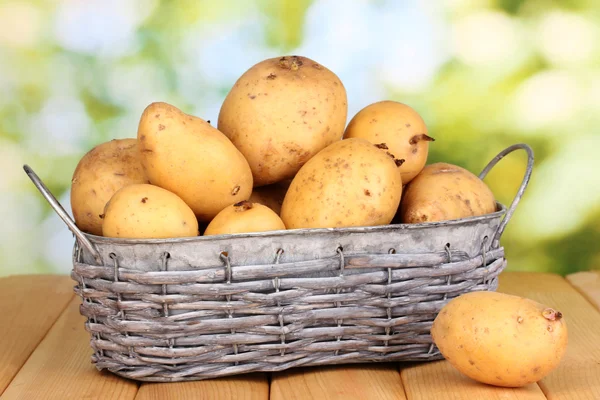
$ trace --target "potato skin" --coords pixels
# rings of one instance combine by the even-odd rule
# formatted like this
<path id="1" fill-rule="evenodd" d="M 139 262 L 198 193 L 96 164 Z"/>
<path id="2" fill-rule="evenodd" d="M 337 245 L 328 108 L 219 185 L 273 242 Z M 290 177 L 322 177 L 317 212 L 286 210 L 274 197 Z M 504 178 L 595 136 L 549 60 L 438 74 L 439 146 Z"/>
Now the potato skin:
<path id="1" fill-rule="evenodd" d="M 280 217 L 271 209 L 264 205 L 247 201 L 243 201 L 227 207 L 220 212 L 209 224 L 204 233 L 204 236 L 212 235 L 241 233 L 258 232 L 280 230 L 285 230 L 286 228 Z"/>
<path id="2" fill-rule="evenodd" d="M 226 136 L 200 118 L 186 114 L 177 108 L 166 103 L 157 102 L 149 105 L 144 111 L 139 122 L 138 135 L 142 165 L 151 183 L 175 193 L 187 203 L 201 221 L 209 221 L 227 206 L 246 199 L 250 196 L 253 187 L 252 174 L 247 161 Z"/>
<path id="3" fill-rule="evenodd" d="M 402 185 L 400 172 L 395 160 L 388 155 L 385 150 L 380 149 L 366 140 L 358 138 L 352 138 L 333 143 L 309 160 L 300 170 L 292 181 L 283 202 L 281 216 L 288 229 L 305 228 L 324 228 L 383 225 L 390 223 L 396 211 L 402 195 Z"/>
<path id="4" fill-rule="evenodd" d="M 149 238 L 168 238 L 198 236 L 198 222 L 193 212 L 181 198 L 165 189 L 149 184 L 134 184 L 123 188 L 116 192 L 106 206 L 103 224 L 103 235 L 107 237 L 144 239 Z"/>
<path id="5" fill-rule="evenodd" d="M 319 151 L 342 137 L 347 117 L 347 94 L 344 86 L 338 77 L 330 70 L 309 58 L 298 56 L 286 56 L 263 60 L 250 68 L 240 77 L 227 95 L 222 105 L 218 120 L 218 129 L 228 136 L 235 145 L 245 156 L 251 166 L 255 186 L 263 186 L 293 177 L 302 165 Z"/>
<path id="6" fill-rule="evenodd" d="M 558 366 L 566 350 L 568 339 L 567 327 L 561 313 L 532 300 L 502 293 L 485 291 L 467 293 L 453 299 L 444 306 L 434 321 L 431 331 L 432 338 L 442 354 L 452 365 L 465 375 L 477 381 L 497 386 L 510 387 L 520 387 L 540 380 Z"/>
<path id="7" fill-rule="evenodd" d="M 492 213 L 496 211 L 496 203 L 493 193 L 485 183 L 471 172 L 461 167 L 446 163 L 435 163 L 426 166 L 405 188 L 399 211 L 400 220 L 404 223 L 418 223 L 450 220 Z"/>
<path id="8" fill-rule="evenodd" d="M 360 110 L 349 123 L 344 134 L 344 138 L 358 137 L 366 139 L 375 144 L 384 143 L 388 146 L 390 152 L 395 158 L 406 160 L 400 167 L 403 184 L 410 182 L 424 167 L 428 158 L 429 142 L 435 140 L 427 135 L 428 129 L 423 119 L 414 109 L 407 105 L 396 101 L 384 100 L 369 105 Z"/>
<path id="9" fill-rule="evenodd" d="M 83 231 L 98 236 L 102 236 L 102 220 L 105 206 L 116 191 L 125 186 L 132 184 L 148 182 L 147 178 L 140 161 L 136 138 L 128 138 L 126 139 L 116 139 L 97 145 L 82 157 L 78 163 L 72 177 L 70 199 L 72 212 L 77 226 Z"/>

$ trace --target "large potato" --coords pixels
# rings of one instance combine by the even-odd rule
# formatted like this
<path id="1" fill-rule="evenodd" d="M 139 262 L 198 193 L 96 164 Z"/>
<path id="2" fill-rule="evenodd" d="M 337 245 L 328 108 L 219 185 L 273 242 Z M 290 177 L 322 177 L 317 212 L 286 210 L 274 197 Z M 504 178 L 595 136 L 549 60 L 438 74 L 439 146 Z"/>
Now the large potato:
<path id="1" fill-rule="evenodd" d="M 493 193 L 485 183 L 471 172 L 461 167 L 446 163 L 435 163 L 426 166 L 405 188 L 399 211 L 401 223 L 418 223 L 449 220 L 488 214 L 496 211 L 496 203 Z"/>
<path id="2" fill-rule="evenodd" d="M 306 57 L 291 56 L 267 59 L 253 66 L 240 77 L 227 95 L 221 108 L 218 120 L 218 129 L 228 136 L 249 162 L 253 174 L 255 186 L 267 185 L 292 177 L 302 165 L 319 151 L 342 137 L 347 117 L 347 97 L 345 88 L 339 78 L 331 71 L 322 65 Z"/>
<path id="3" fill-rule="evenodd" d="M 257 232 L 281 230 L 287 229 L 280 217 L 271 209 L 264 205 L 247 201 L 243 201 L 227 207 L 220 212 L 209 224 L 204 233 L 205 236 L 212 235 Z"/>
<path id="4" fill-rule="evenodd" d="M 453 299 L 444 306 L 434 321 L 431 331 L 432 338 L 442 354 L 451 364 L 468 377 L 487 384 L 508 387 L 520 387 L 540 380 L 558 366 L 566 349 L 568 341 L 567 327 L 561 313 L 534 301 L 526 298 L 495 292 L 470 292 Z"/>
<path id="5" fill-rule="evenodd" d="M 198 222 L 193 212 L 187 204 L 175 194 L 156 186 L 148 184 L 135 184 L 124 187 L 115 193 L 106 206 L 103 224 L 103 235 L 107 237 L 144 239 L 149 238 L 166 238 L 198 236 Z"/>
<path id="6" fill-rule="evenodd" d="M 97 145 L 82 157 L 77 166 L 72 177 L 70 198 L 71 208 L 76 224 L 82 231 L 96 235 L 102 235 L 102 221 L 104 209 L 106 204 L 116 191 L 125 186 L 137 183 L 144 183 L 148 181 L 141 164 L 136 139 L 130 138 L 126 139 L 117 139 Z"/>
<path id="7" fill-rule="evenodd" d="M 280 216 L 288 229 L 364 226 L 384 225 L 390 223 L 396 211 L 402 195 L 402 184 L 400 172 L 396 161 L 385 151 L 363 139 L 353 138 L 333 143 L 308 161 L 295 176 L 285 196 Z"/>
<path id="8" fill-rule="evenodd" d="M 139 122 L 138 139 L 141 152 L 141 162 L 151 183 L 175 193 L 187 203 L 201 221 L 210 221 L 216 214 L 229 205 L 249 198 L 253 187 L 252 174 L 248 163 L 228 138 L 204 120 L 184 113 L 174 106 L 161 102 L 149 105 L 144 111 Z"/>
<path id="9" fill-rule="evenodd" d="M 403 184 L 410 182 L 424 167 L 428 158 L 429 142 L 435 140 L 427 135 L 428 131 L 425 123 L 421 116 L 412 108 L 402 103 L 387 100 L 370 104 L 358 112 L 349 123 L 344 134 L 344 138 L 358 137 L 366 139 L 375 144 L 384 143 L 388 146 L 390 152 L 395 158 L 405 160 L 400 168 Z"/>

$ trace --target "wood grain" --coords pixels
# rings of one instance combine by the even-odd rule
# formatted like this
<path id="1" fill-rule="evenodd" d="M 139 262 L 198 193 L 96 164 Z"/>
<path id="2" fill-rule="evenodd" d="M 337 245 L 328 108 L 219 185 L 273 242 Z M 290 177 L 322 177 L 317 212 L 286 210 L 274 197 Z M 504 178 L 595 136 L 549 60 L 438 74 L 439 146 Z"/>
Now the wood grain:
<path id="1" fill-rule="evenodd" d="M 584 271 L 571 274 L 566 277 L 570 284 L 576 288 L 583 296 L 599 310 L 600 310 L 600 271 Z"/>
<path id="2" fill-rule="evenodd" d="M 563 277 L 552 274 L 527 273 L 507 273 L 501 275 L 499 291 L 527 297 L 557 309 L 562 312 L 567 324 L 569 339 L 567 350 L 558 368 L 553 371 L 538 383 L 548 398 L 553 400 L 572 399 L 600 399 L 600 313 L 572 286 Z"/>
<path id="3" fill-rule="evenodd" d="M 522 388 L 503 388 L 482 384 L 467 377 L 458 372 L 451 364 L 444 360 L 442 361 L 432 362 L 405 367 L 401 369 L 401 376 L 409 400 L 475 400 L 480 399 L 493 400 L 497 399 L 508 400 L 545 400 L 546 396 L 537 384 L 532 384 Z"/>
<path id="4" fill-rule="evenodd" d="M 336 366 L 301 368 L 273 374 L 271 385 L 271 400 L 296 399 L 359 399 L 363 400 L 374 399 L 406 399 L 402 383 L 396 365 L 387 364 L 367 364 L 343 366 Z"/>
<path id="5" fill-rule="evenodd" d="M 90 361 L 92 351 L 89 345 L 89 335 L 84 328 L 84 318 L 79 313 L 80 298 L 74 297 L 54 325 L 10 384 L 2 396 L 1 400 L 24 399 L 42 399 L 47 400 L 58 399 L 62 400 L 71 399 L 101 399 L 120 400 L 134 399 L 137 391 L 137 385 L 131 381 L 126 380 L 105 372 L 101 373 L 94 368 Z M 26 337 L 28 332 L 23 331 L 21 336 Z"/>
<path id="6" fill-rule="evenodd" d="M 3 392 L 37 346 L 47 333 L 74 295 L 73 290 L 74 282 L 67 276 L 54 276 L 38 275 L 36 276 L 13 276 L 0 278 L 0 315 L 2 319 L 0 326 L 0 394 Z"/>
<path id="7" fill-rule="evenodd" d="M 184 400 L 189 399 L 197 400 L 220 399 L 259 400 L 269 400 L 269 385 L 267 374 L 258 373 L 233 377 L 221 378 L 190 382 L 162 383 L 154 383 L 142 384 L 135 399 L 138 400 Z"/>

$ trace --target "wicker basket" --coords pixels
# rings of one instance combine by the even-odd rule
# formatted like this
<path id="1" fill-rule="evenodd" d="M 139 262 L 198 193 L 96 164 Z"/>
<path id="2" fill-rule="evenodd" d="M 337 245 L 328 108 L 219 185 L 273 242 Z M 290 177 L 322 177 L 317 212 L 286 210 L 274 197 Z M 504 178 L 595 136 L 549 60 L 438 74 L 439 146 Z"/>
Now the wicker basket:
<path id="1" fill-rule="evenodd" d="M 32 181 L 75 235 L 72 277 L 77 283 L 74 290 L 82 299 L 80 313 L 87 317 L 86 328 L 90 333 L 94 365 L 121 376 L 142 381 L 175 381 L 194 380 L 259 371 L 280 371 L 299 366 L 368 362 L 437 360 L 443 358 L 432 342 L 429 331 L 436 314 L 449 299 L 469 291 L 496 290 L 499 275 L 506 265 L 500 238 L 528 183 L 533 168 L 533 152 L 529 146 L 517 143 L 498 154 L 479 175 L 482 179 L 499 160 L 516 149 L 524 149 L 529 157 L 524 179 L 510 207 L 498 204 L 498 211 L 492 214 L 438 223 L 335 229 L 314 229 L 159 240 L 125 240 L 99 237 L 82 233 L 62 207 L 30 168 L 23 166 Z"/>

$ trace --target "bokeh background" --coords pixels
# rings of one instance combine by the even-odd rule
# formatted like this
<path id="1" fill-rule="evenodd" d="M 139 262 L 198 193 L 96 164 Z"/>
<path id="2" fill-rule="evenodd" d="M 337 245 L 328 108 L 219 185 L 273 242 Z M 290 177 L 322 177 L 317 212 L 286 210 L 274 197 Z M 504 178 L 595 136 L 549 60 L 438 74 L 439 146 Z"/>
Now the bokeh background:
<path id="1" fill-rule="evenodd" d="M 497 152 L 514 143 L 525 142 L 533 147 L 537 158 L 531 183 L 503 238 L 511 270 L 551 271 L 561 274 L 600 267 L 600 66 L 600 2 L 595 0 L 451 0 L 436 1 L 346 0 L 221 0 L 217 1 L 121 0 L 0 0 L 0 275 L 28 273 L 69 273 L 73 236 L 43 200 L 21 169 L 25 162 L 34 168 L 68 210 L 70 177 L 80 157 L 98 143 L 114 138 L 135 137 L 140 114 L 151 101 L 166 101 L 202 118 L 216 121 L 221 102 L 237 78 L 254 63 L 270 57 L 295 54 L 311 57 L 334 71 L 345 84 L 349 99 L 349 119 L 365 105 L 385 98 L 405 102 L 420 111 L 436 141 L 432 143 L 429 162 L 445 160 L 478 173 Z M 486 180 L 502 203 L 509 204 L 525 170 L 526 155 L 515 153 L 504 159 Z"/>

